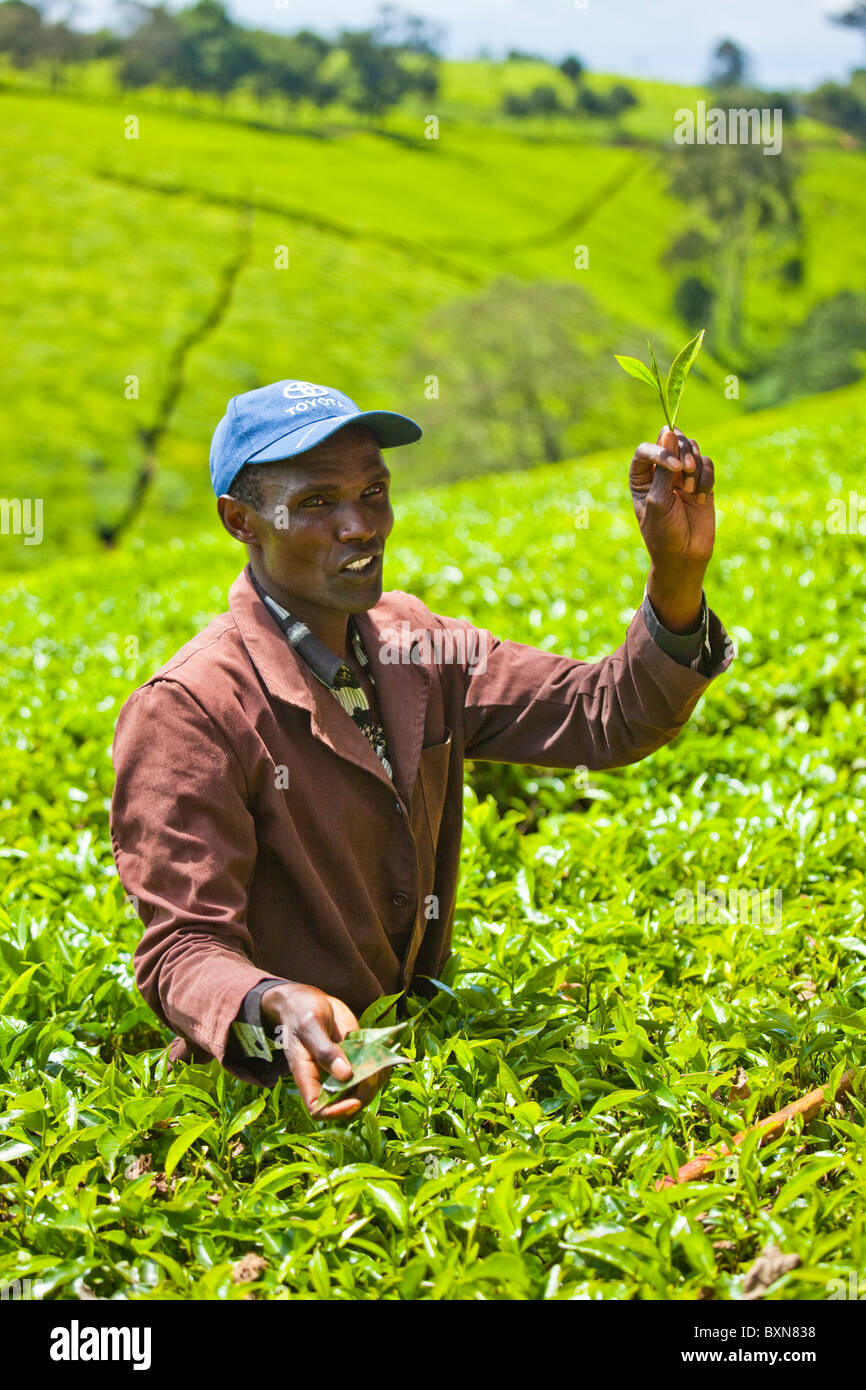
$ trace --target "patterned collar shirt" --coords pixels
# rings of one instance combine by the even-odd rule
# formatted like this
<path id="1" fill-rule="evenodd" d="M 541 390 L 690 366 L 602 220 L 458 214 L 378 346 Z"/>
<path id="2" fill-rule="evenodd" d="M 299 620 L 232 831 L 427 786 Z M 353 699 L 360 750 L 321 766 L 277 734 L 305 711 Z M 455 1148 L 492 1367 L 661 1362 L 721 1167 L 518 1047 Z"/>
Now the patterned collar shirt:
<path id="1" fill-rule="evenodd" d="M 384 728 L 371 707 L 367 694 L 351 670 L 313 634 L 305 624 L 295 618 L 262 589 L 250 567 L 248 572 L 253 585 L 284 633 L 290 645 L 306 663 L 319 681 L 330 689 L 338 702 L 357 725 L 370 744 L 388 775 L 393 781 L 393 769 L 388 757 L 387 740 Z M 355 623 L 350 615 L 349 632 L 355 658 L 375 688 L 375 681 Z"/>

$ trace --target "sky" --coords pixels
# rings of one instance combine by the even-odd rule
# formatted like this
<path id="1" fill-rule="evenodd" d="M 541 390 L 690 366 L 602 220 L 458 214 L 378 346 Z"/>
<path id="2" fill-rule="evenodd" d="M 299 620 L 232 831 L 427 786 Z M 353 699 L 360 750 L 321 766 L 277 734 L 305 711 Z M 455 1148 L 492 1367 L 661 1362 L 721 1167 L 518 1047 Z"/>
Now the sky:
<path id="1" fill-rule="evenodd" d="M 498 56 L 513 47 L 557 60 L 574 51 L 591 70 L 693 83 L 706 78 L 713 46 L 722 38 L 732 38 L 750 54 L 754 79 L 763 86 L 809 87 L 826 79 L 844 80 L 854 66 L 866 66 L 866 42 L 860 32 L 830 24 L 825 16 L 851 8 L 852 0 L 727 0 L 724 6 L 707 5 L 698 0 L 536 0 L 406 0 L 399 7 L 447 26 L 446 53 L 453 57 L 473 57 L 483 48 Z M 289 33 L 306 26 L 330 37 L 341 28 L 361 29 L 375 20 L 379 0 L 224 0 L 229 11 L 238 22 Z M 93 27 L 119 18 L 112 0 L 76 0 L 76 27 Z M 180 8 L 180 0 L 168 0 L 170 8 Z"/>

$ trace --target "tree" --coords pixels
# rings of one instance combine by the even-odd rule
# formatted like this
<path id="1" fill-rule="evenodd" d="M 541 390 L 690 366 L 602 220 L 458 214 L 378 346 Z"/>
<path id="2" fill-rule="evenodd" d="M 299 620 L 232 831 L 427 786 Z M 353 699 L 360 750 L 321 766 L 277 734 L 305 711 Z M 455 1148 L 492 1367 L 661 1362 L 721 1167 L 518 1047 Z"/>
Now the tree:
<path id="1" fill-rule="evenodd" d="M 441 399 L 415 408 L 425 429 L 425 464 L 439 481 L 486 469 L 517 469 L 570 457 L 641 429 L 644 407 L 616 365 L 612 353 L 639 351 L 644 338 L 629 325 L 613 323 L 582 286 L 569 282 L 524 282 L 504 276 L 479 292 L 438 307 L 427 318 L 418 337 L 418 345 L 405 365 L 407 386 L 434 377 L 441 382 Z M 462 461 L 471 458 L 470 470 Z"/>
<path id="2" fill-rule="evenodd" d="M 380 5 L 379 18 L 371 32 L 375 42 L 383 46 L 390 47 L 404 53 L 410 53 L 438 60 L 447 34 L 446 26 L 416 15 L 402 11 L 399 7 L 393 4 Z"/>
<path id="3" fill-rule="evenodd" d="M 66 17 L 47 24 L 43 11 L 37 6 L 21 0 L 3 0 L 0 4 L 0 52 L 5 52 L 14 67 L 23 69 L 38 61 L 48 61 L 51 65 L 51 81 L 54 86 L 62 81 L 64 65 L 86 61 L 93 57 L 116 51 L 116 41 L 104 30 L 92 34 L 72 29 L 68 22 L 71 12 Z"/>
<path id="4" fill-rule="evenodd" d="M 745 51 L 733 40 L 725 39 L 718 44 L 712 53 L 715 63 L 710 75 L 710 84 L 719 88 L 725 88 L 737 86 L 745 80 L 749 64 Z"/>
<path id="5" fill-rule="evenodd" d="M 545 115 L 553 114 L 560 109 L 560 105 L 557 93 L 554 87 L 548 84 L 539 84 L 532 88 L 528 97 L 528 107 L 530 112 Z"/>
<path id="6" fill-rule="evenodd" d="M 746 286 L 750 265 L 759 262 L 766 271 L 800 251 L 802 228 L 796 193 L 797 166 L 787 149 L 765 159 L 762 144 L 679 145 L 669 164 L 669 191 L 677 198 L 696 208 L 709 248 L 700 268 L 715 297 L 714 341 L 724 349 L 739 351 L 743 344 Z M 759 94 L 738 92 L 732 98 L 738 106 L 752 107 L 760 104 Z"/>
<path id="7" fill-rule="evenodd" d="M 688 227 L 672 243 L 660 258 L 662 266 L 675 270 L 687 267 L 693 271 L 678 282 L 673 298 L 674 309 L 680 318 L 690 327 L 697 328 L 703 326 L 713 329 L 715 292 L 703 274 L 698 273 L 703 265 L 711 264 L 715 243 L 696 227 Z"/>
<path id="8" fill-rule="evenodd" d="M 266 31 L 251 31 L 248 37 L 256 49 L 257 63 L 253 78 L 254 88 L 260 98 L 275 95 L 280 96 L 293 103 L 305 97 L 320 105 L 326 105 L 338 95 L 337 84 L 323 82 L 320 76 L 322 62 L 331 50 L 328 42 L 308 30 L 302 30 L 292 36 L 277 35 Z"/>
<path id="9" fill-rule="evenodd" d="M 662 264 L 668 267 L 674 267 L 682 263 L 691 264 L 699 263 L 707 257 L 712 249 L 712 243 L 700 230 L 690 227 L 677 237 L 661 258 Z"/>
<path id="10" fill-rule="evenodd" d="M 582 76 L 584 71 L 584 65 L 576 55 L 568 55 L 559 66 L 559 71 L 570 81 L 576 84 Z"/>
<path id="11" fill-rule="evenodd" d="M 132 14 L 132 31 L 126 39 L 123 49 L 123 58 L 119 72 L 120 85 L 129 88 L 138 88 L 162 82 L 166 85 L 176 85 L 181 64 L 182 36 L 178 19 L 162 3 L 148 6 L 136 0 L 124 0 L 126 9 Z"/>
<path id="12" fill-rule="evenodd" d="M 806 98 L 807 109 L 812 116 L 831 125 L 841 128 L 861 140 L 866 139 L 866 104 L 857 94 L 852 86 L 844 86 L 828 81 L 820 86 Z"/>
<path id="13" fill-rule="evenodd" d="M 577 108 L 591 116 L 608 114 L 607 102 L 603 96 L 589 87 L 581 86 L 577 96 Z"/>
<path id="14" fill-rule="evenodd" d="M 528 115 L 530 110 L 527 98 L 520 94 L 512 92 L 506 92 L 503 97 L 502 104 L 503 113 L 515 117 L 522 118 Z"/>
<path id="15" fill-rule="evenodd" d="M 677 287 L 674 296 L 674 308 L 680 318 L 691 328 L 697 329 L 702 326 L 710 326 L 712 322 L 714 295 L 710 286 L 697 275 L 689 275 L 684 278 Z"/>
<path id="16" fill-rule="evenodd" d="M 437 94 L 439 87 L 438 63 L 447 32 L 445 26 L 416 15 L 402 11 L 398 6 L 390 4 L 380 6 L 379 19 L 370 32 L 371 42 L 391 54 L 404 75 L 403 91 L 416 91 L 428 102 Z M 410 61 L 402 62 L 407 56 Z"/>
<path id="17" fill-rule="evenodd" d="M 795 96 L 788 92 L 773 89 L 762 94 L 761 106 L 773 110 L 780 110 L 784 124 L 794 124 L 797 119 L 799 111 L 798 100 Z"/>
<path id="18" fill-rule="evenodd" d="M 840 26 L 859 30 L 866 42 L 866 3 L 857 3 L 848 11 L 838 14 L 827 16 L 830 22 Z"/>
<path id="19" fill-rule="evenodd" d="M 354 32 L 343 31 L 340 37 L 340 45 L 348 56 L 351 75 L 346 96 L 349 105 L 359 113 L 371 117 L 381 116 L 387 108 L 397 104 L 412 87 L 412 74 L 399 60 L 398 50 L 378 43 L 371 30 Z"/>
<path id="20" fill-rule="evenodd" d="M 141 21 L 126 42 L 120 76 L 123 86 L 138 87 L 160 82 L 168 86 L 188 88 L 193 91 L 214 92 L 224 98 L 242 76 L 258 71 L 260 61 L 252 38 L 232 21 L 219 0 L 201 0 L 173 15 L 162 3 L 151 7 L 133 0 L 130 7 L 141 15 Z"/>
<path id="21" fill-rule="evenodd" d="M 43 47 L 42 18 L 40 11 L 33 5 L 21 0 L 4 0 L 0 5 L 0 51 L 7 53 L 13 66 L 20 69 L 28 67 L 41 56 Z"/>
<path id="22" fill-rule="evenodd" d="M 411 89 L 417 91 L 424 99 L 429 100 L 436 96 L 439 90 L 440 80 L 437 71 L 431 67 L 425 67 L 411 73 Z"/>
<path id="23" fill-rule="evenodd" d="M 862 346 L 866 339 L 866 294 L 846 290 L 817 304 L 782 344 L 763 373 L 758 377 L 749 392 L 750 405 L 755 408 L 832 389 L 854 382 L 863 375 Z"/>
<path id="24" fill-rule="evenodd" d="M 616 115 L 627 109 L 634 107 L 638 104 L 638 99 L 629 87 L 623 84 L 615 84 L 607 95 L 607 108 L 610 113 Z"/>
<path id="25" fill-rule="evenodd" d="M 214 92 L 224 98 L 242 76 L 255 70 L 258 65 L 258 57 L 244 30 L 230 19 L 223 5 L 217 0 L 198 0 L 195 4 L 181 11 L 178 16 L 182 37 L 180 84 L 194 90 Z"/>

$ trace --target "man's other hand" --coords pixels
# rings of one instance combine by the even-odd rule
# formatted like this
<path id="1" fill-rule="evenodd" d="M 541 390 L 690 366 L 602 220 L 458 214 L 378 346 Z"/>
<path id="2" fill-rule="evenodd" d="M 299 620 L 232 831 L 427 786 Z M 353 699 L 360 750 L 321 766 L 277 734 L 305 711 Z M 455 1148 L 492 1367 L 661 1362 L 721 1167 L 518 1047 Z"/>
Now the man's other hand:
<path id="1" fill-rule="evenodd" d="M 282 1043 L 287 1062 L 308 1112 L 317 1105 L 321 1091 L 320 1069 L 326 1071 L 343 1083 L 351 1076 L 352 1066 L 338 1042 L 360 1026 L 353 1013 L 342 1001 L 314 987 L 295 983 L 287 983 L 271 987 L 261 996 L 262 1017 L 282 1028 Z M 315 1119 L 334 1119 L 354 1115 L 375 1096 L 386 1078 L 388 1072 L 380 1072 L 359 1083 L 352 1094 L 317 1112 Z"/>
<path id="2" fill-rule="evenodd" d="M 712 554 L 715 535 L 714 462 L 701 454 L 697 441 L 666 427 L 660 433 L 656 444 L 641 443 L 635 451 L 629 470 L 629 483 L 636 516 L 652 563 L 647 588 L 649 598 L 662 624 L 672 632 L 693 631 L 698 621 L 704 575 Z"/>

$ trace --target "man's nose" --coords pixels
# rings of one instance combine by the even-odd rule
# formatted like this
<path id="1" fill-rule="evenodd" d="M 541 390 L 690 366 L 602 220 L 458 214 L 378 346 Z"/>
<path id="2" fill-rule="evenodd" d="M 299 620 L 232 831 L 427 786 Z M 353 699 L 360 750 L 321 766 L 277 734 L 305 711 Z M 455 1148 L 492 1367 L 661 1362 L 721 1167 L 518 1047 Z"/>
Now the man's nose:
<path id="1" fill-rule="evenodd" d="M 338 523 L 338 537 L 342 543 L 354 539 L 369 541 L 376 533 L 376 524 L 369 509 L 362 504 L 348 504 L 341 512 Z"/>

